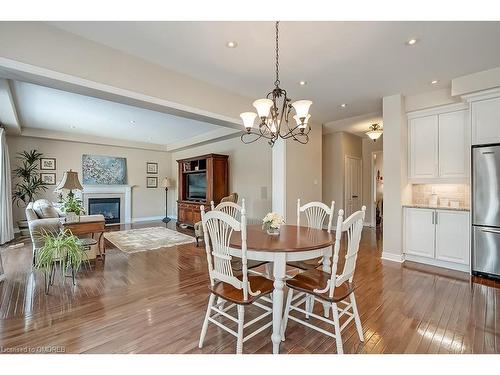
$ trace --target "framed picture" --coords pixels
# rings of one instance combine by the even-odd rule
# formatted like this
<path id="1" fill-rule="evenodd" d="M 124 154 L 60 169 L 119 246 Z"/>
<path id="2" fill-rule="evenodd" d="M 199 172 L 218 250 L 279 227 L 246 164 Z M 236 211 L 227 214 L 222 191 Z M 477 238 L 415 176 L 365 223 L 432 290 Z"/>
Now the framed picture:
<path id="1" fill-rule="evenodd" d="M 56 183 L 56 174 L 54 173 L 40 173 L 40 178 L 42 182 L 46 185 L 55 185 Z"/>
<path id="2" fill-rule="evenodd" d="M 158 186 L 158 178 L 156 177 L 147 177 L 147 188 L 157 188 Z"/>
<path id="3" fill-rule="evenodd" d="M 40 158 L 40 170 L 56 170 L 56 159 L 54 158 Z"/>
<path id="4" fill-rule="evenodd" d="M 158 163 L 151 162 L 147 162 L 147 173 L 150 174 L 157 174 L 158 172 Z"/>

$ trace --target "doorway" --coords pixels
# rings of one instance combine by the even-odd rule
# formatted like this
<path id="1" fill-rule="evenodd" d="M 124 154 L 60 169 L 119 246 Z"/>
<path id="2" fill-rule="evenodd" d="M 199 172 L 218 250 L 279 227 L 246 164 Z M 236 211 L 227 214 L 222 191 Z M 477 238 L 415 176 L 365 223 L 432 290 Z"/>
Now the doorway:
<path id="1" fill-rule="evenodd" d="M 349 217 L 354 212 L 361 209 L 361 205 L 362 199 L 361 195 L 362 181 L 362 162 L 360 158 L 349 156 L 345 156 L 345 184 L 344 188 L 345 194 L 344 193 L 345 209 L 345 217 Z"/>
<path id="2" fill-rule="evenodd" d="M 384 185 L 383 162 L 383 151 L 377 151 L 371 153 L 371 196 L 370 200 L 371 208 L 371 223 L 377 228 L 381 228 L 383 224 L 383 189 Z"/>

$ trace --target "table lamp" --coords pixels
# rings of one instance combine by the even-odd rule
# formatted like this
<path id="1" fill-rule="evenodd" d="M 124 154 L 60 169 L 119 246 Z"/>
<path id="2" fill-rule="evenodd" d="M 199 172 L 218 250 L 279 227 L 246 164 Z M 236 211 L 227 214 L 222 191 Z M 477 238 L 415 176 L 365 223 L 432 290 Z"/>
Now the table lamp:
<path id="1" fill-rule="evenodd" d="M 73 190 L 83 190 L 83 188 L 79 181 L 78 176 L 78 172 L 72 171 L 70 168 L 70 171 L 64 172 L 63 176 L 56 188 L 55 191 L 65 190 L 69 190 L 68 196 L 71 197 L 75 196 L 74 195 Z"/>

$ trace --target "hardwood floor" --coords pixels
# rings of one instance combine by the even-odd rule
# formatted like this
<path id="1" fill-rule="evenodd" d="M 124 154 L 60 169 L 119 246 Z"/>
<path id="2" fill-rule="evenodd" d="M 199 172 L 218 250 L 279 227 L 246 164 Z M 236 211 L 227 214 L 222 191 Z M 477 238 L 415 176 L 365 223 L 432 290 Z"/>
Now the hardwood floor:
<path id="1" fill-rule="evenodd" d="M 78 273 L 76 286 L 58 276 L 47 297 L 43 291 L 43 275 L 31 269 L 31 245 L 26 238 L 24 247 L 15 249 L 1 248 L 7 280 L 0 284 L 0 346 L 3 350 L 12 348 L 59 347 L 62 351 L 74 353 L 235 353 L 236 339 L 213 324 L 209 326 L 204 348 L 199 350 L 197 345 L 208 298 L 208 275 L 204 247 L 196 248 L 194 244 L 127 255 L 115 249 L 108 242 L 106 259 Z M 472 279 L 466 274 L 409 262 L 402 264 L 381 260 L 381 235 L 373 229 L 364 229 L 355 278 L 357 300 L 364 331 L 365 343 L 360 343 L 353 323 L 342 333 L 345 353 L 500 353 L 500 282 Z M 285 342 L 281 346 L 281 353 L 336 353 L 335 342 L 329 337 L 290 321 Z M 269 328 L 245 343 L 243 353 L 272 353 Z M 133 227 L 144 227 L 164 224 L 160 223 L 143 223 Z M 318 312 L 323 308 L 316 303 Z"/>

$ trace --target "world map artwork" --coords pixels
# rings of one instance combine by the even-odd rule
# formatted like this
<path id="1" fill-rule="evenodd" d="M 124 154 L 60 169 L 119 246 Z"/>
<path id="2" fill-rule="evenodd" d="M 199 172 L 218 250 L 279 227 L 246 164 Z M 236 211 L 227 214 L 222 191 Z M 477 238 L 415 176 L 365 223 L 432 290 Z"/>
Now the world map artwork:
<path id="1" fill-rule="evenodd" d="M 126 159 L 121 157 L 115 157 L 95 155 L 90 155 L 84 154 L 82 158 L 83 184 L 86 185 L 123 185 L 127 183 L 126 174 Z"/>

